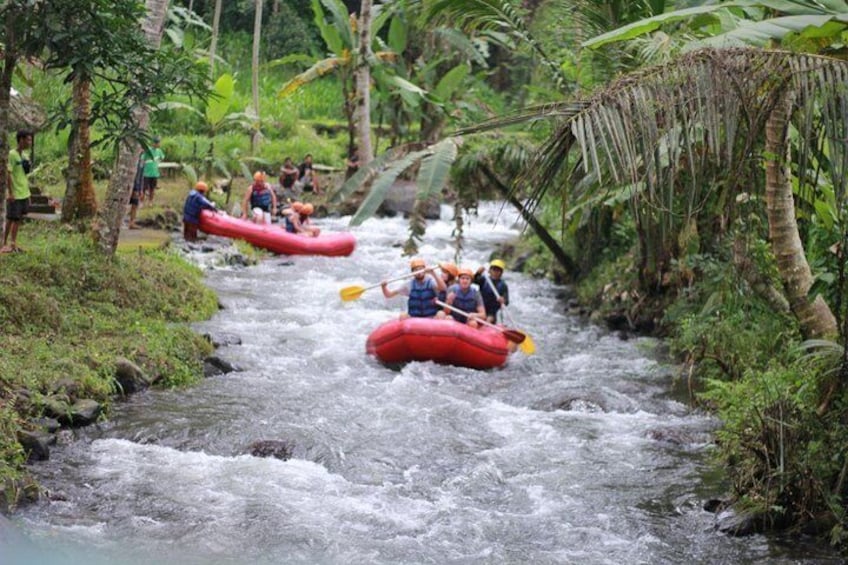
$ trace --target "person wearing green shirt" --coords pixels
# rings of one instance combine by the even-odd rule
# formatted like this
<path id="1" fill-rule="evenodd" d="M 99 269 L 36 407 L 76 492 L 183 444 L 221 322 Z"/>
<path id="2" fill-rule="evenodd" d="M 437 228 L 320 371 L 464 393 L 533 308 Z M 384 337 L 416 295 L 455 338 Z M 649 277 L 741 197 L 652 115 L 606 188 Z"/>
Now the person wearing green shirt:
<path id="1" fill-rule="evenodd" d="M 144 163 L 143 178 L 143 184 L 142 203 L 146 197 L 148 201 L 152 202 L 154 194 L 158 184 L 158 180 L 160 176 L 159 163 L 164 160 L 165 155 L 160 146 L 160 139 L 158 136 L 153 138 L 153 144 L 144 151 L 143 156 Z"/>
<path id="2" fill-rule="evenodd" d="M 24 163 L 24 152 L 32 146 L 32 132 L 21 130 L 17 132 L 17 148 L 9 151 L 7 175 L 7 185 L 9 189 L 7 194 L 6 223 L 3 239 L 3 244 L 0 248 L 0 253 L 20 252 L 23 250 L 17 246 L 17 238 L 18 228 L 23 218 L 27 214 L 31 195 Z"/>

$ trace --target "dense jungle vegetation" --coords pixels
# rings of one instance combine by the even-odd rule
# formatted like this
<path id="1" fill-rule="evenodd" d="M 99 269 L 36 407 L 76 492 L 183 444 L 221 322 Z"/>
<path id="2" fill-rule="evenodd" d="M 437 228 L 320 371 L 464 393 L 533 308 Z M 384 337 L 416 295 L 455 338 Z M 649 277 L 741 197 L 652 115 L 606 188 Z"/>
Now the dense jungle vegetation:
<path id="1" fill-rule="evenodd" d="M 1 164 L 4 168 L 16 128 L 37 129 L 31 185 L 62 202 L 62 227 L 23 226 L 21 237 L 30 255 L 1 259 L 0 370 L 2 475 L 19 476 L 24 456 L 14 436 L 39 411 L 38 395 L 51 391 L 60 377 L 73 377 L 104 396 L 110 391 L 103 367 L 111 354 L 138 355 L 129 345 L 145 339 L 149 350 L 184 361 L 174 375 L 192 367 L 183 351 L 163 351 L 171 321 L 184 322 L 211 311 L 196 279 L 161 250 L 131 258 L 115 252 L 138 155 L 156 134 L 169 161 L 181 163 L 188 183 L 200 177 L 240 191 L 255 169 L 277 171 L 284 157 L 312 153 L 317 163 L 342 171 L 347 155 L 357 152 L 361 169 L 331 191 L 333 203 L 356 202 L 355 224 L 374 214 L 396 177 L 416 178 L 420 203 L 436 198 L 470 211 L 481 198 L 508 198 L 532 224 L 522 245 L 526 268 L 575 285 L 581 302 L 614 328 L 665 336 L 692 391 L 692 402 L 716 413 L 724 424 L 716 434 L 715 464 L 725 466 L 732 485 L 729 500 L 752 516 L 751 528 L 815 533 L 845 545 L 848 501 L 848 309 L 846 287 L 848 128 L 848 4 L 843 0 L 651 1 L 467 0 L 280 0 L 108 2 L 104 0 L 59 0 L 36 4 L 14 0 L 3 3 L 3 71 L 0 77 Z M 128 303 L 122 273 L 130 268 L 146 286 Z M 423 216 L 411 216 L 408 253 L 426 236 Z M 73 360 L 65 370 L 43 360 L 58 352 Z M 17 400 L 22 389 L 33 391 L 23 412 Z M 22 364 L 21 358 L 42 360 L 38 371 Z M 462 250 L 462 224 L 457 225 L 457 254 Z M 184 297 L 201 302 L 187 313 Z M 1 180 L 0 201 L 9 190 Z"/>

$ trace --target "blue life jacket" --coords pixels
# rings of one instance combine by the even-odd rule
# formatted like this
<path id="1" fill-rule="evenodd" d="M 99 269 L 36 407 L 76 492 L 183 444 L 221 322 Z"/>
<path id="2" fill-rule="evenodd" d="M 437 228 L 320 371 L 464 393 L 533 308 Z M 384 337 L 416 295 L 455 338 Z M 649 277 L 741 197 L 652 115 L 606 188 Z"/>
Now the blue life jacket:
<path id="1" fill-rule="evenodd" d="M 480 276 L 475 282 L 479 283 L 480 290 L 487 316 L 491 316 L 496 317 L 501 307 L 495 294 L 484 277 Z M 489 280 L 493 283 L 499 294 L 502 297 L 508 302 L 508 288 L 505 282 L 501 279 L 496 281 L 490 278 Z"/>
<path id="2" fill-rule="evenodd" d="M 256 184 L 252 185 L 252 189 L 250 199 L 251 208 L 258 208 L 266 212 L 270 212 L 271 210 L 272 197 L 271 190 L 264 182 L 261 186 L 257 186 Z"/>
<path id="3" fill-rule="evenodd" d="M 296 230 L 294 225 L 291 221 L 290 216 L 285 216 L 285 230 L 290 233 L 296 233 Z"/>
<path id="4" fill-rule="evenodd" d="M 192 189 L 185 201 L 184 208 L 183 221 L 188 223 L 199 224 L 200 214 L 203 209 L 215 209 L 215 205 L 205 197 L 199 191 Z"/>
<path id="5" fill-rule="evenodd" d="M 467 291 L 457 288 L 452 306 L 464 312 L 471 313 L 476 313 L 477 309 L 477 303 L 478 291 L 472 285 Z M 462 322 L 467 322 L 468 318 L 458 313 L 451 311 L 451 316 L 456 320 Z"/>
<path id="6" fill-rule="evenodd" d="M 437 313 L 438 307 L 434 301 L 437 295 L 434 282 L 430 278 L 426 278 L 420 282 L 416 279 L 412 279 L 408 300 L 408 313 L 410 317 L 432 317 Z"/>

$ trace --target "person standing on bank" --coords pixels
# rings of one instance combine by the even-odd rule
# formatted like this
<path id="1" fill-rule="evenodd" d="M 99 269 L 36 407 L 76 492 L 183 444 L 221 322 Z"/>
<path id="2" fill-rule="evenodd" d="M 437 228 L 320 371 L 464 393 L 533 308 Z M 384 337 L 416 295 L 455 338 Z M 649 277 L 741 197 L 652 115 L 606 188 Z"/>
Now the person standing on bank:
<path id="1" fill-rule="evenodd" d="M 196 183 L 195 187 L 189 193 L 185 201 L 183 214 L 184 236 L 185 241 L 189 242 L 193 242 L 197 240 L 200 217 L 201 211 L 205 209 L 216 211 L 217 208 L 215 203 L 207 199 L 205 195 L 208 189 L 208 185 L 202 181 Z"/>
<path id="2" fill-rule="evenodd" d="M 0 248 L 0 253 L 23 252 L 21 248 L 17 246 L 17 237 L 19 225 L 28 211 L 31 193 L 29 187 L 26 171 L 24 165 L 24 152 L 32 146 L 32 133 L 25 130 L 19 130 L 16 135 L 17 148 L 9 151 L 7 174 L 7 185 L 8 189 L 6 207 L 6 224 L 3 236 L 3 244 Z"/>
<path id="3" fill-rule="evenodd" d="M 427 267 L 425 261 L 420 258 L 413 258 L 410 263 L 410 267 L 415 276 L 404 286 L 396 290 L 389 290 L 387 281 L 381 281 L 381 288 L 385 298 L 391 298 L 400 294 L 408 296 L 407 312 L 401 315 L 401 319 L 409 317 L 434 317 L 438 314 L 440 309 L 435 302 L 439 292 L 445 290 L 445 284 L 442 277 L 433 275 L 435 267 Z"/>
<path id="4" fill-rule="evenodd" d="M 161 138 L 157 136 L 152 139 L 152 145 L 146 149 L 143 154 L 144 161 L 142 202 L 146 199 L 150 202 L 152 202 L 155 191 L 158 185 L 158 181 L 160 177 L 159 163 L 163 161 L 165 156 L 160 146 Z"/>
<path id="5" fill-rule="evenodd" d="M 137 212 L 140 202 L 143 197 L 144 179 L 144 162 L 142 157 L 140 157 L 137 166 L 136 174 L 133 182 L 130 200 L 130 207 L 128 227 L 130 229 L 140 229 L 136 222 Z"/>
<path id="6" fill-rule="evenodd" d="M 505 262 L 499 259 L 495 259 L 490 262 L 488 276 L 485 273 L 485 269 L 481 266 L 477 271 L 474 278 L 474 283 L 478 285 L 483 301 L 485 308 L 487 321 L 497 323 L 497 315 L 502 306 L 509 306 L 509 293 L 507 284 L 502 278 L 505 268 Z M 492 289 L 493 285 L 497 292 Z M 488 281 L 492 281 L 490 285 Z"/>
<path id="7" fill-rule="evenodd" d="M 249 186 L 242 203 L 242 210 L 241 219 L 247 219 L 248 210 L 252 210 L 253 222 L 260 224 L 272 224 L 272 218 L 276 216 L 277 210 L 277 198 L 270 184 L 266 182 L 264 172 L 258 170 L 254 175 L 254 182 Z"/>

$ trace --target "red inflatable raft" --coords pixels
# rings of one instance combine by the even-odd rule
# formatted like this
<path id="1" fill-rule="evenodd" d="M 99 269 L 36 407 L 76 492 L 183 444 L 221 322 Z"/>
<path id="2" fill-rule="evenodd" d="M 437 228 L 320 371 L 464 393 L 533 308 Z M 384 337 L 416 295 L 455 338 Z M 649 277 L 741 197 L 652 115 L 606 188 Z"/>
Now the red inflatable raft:
<path id="1" fill-rule="evenodd" d="M 487 369 L 501 366 L 505 364 L 509 354 L 509 342 L 501 331 L 487 327 L 476 329 L 450 319 L 408 318 L 401 320 L 391 320 L 381 325 L 370 334 L 366 343 L 366 353 L 376 356 L 382 363 L 395 364 L 413 361 L 427 361 L 479 369 Z"/>
<path id="2" fill-rule="evenodd" d="M 294 255 L 346 256 L 351 254 L 355 247 L 355 238 L 352 234 L 344 232 L 309 237 L 287 232 L 284 228 L 276 225 L 262 225 L 223 214 L 218 214 L 205 210 L 201 212 L 199 228 L 209 234 L 244 240 L 253 245 L 279 254 Z"/>

